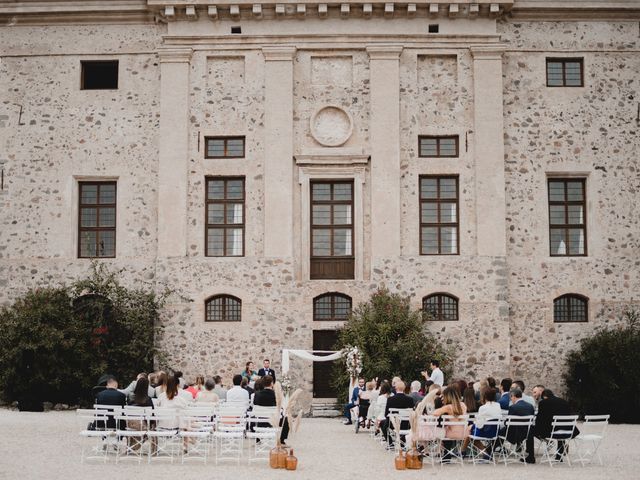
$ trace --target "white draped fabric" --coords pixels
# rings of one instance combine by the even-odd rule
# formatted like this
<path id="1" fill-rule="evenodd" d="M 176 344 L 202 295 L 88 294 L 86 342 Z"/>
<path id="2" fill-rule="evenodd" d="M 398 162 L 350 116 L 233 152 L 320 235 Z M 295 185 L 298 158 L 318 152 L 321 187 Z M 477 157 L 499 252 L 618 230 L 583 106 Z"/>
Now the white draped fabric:
<path id="1" fill-rule="evenodd" d="M 288 374 L 290 363 L 290 354 L 309 361 L 316 362 L 324 362 L 337 360 L 343 356 L 343 351 L 320 351 L 298 350 L 283 349 L 282 356 L 282 374 Z M 324 356 L 320 355 L 316 355 L 313 353 L 328 353 L 329 355 Z"/>

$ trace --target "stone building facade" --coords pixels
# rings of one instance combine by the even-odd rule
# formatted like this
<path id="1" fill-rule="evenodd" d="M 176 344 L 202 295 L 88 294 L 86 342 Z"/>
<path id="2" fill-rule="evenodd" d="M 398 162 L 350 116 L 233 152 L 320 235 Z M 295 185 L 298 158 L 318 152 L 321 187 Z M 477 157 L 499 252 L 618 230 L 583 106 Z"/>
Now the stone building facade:
<path id="1" fill-rule="evenodd" d="M 86 274 L 92 255 L 124 271 L 125 283 L 179 290 L 166 311 L 162 344 L 170 362 L 189 374 L 219 372 L 228 379 L 250 359 L 273 358 L 277 370 L 282 348 L 317 348 L 330 340 L 350 302 L 354 307 L 382 285 L 411 297 L 413 305 L 433 313 L 425 326 L 444 342 L 458 342 L 455 373 L 470 378 L 508 375 L 561 388 L 564 353 L 595 329 L 617 322 L 624 308 L 639 305 L 640 269 L 639 157 L 640 1 L 460 0 L 368 3 L 348 0 L 338 3 L 227 0 L 84 2 L 60 1 L 0 2 L 0 302 L 7 304 L 30 288 L 66 282 Z M 294 361 L 299 383 L 314 383 L 312 366 Z M 319 378 L 315 378 L 316 395 L 325 395 Z"/>

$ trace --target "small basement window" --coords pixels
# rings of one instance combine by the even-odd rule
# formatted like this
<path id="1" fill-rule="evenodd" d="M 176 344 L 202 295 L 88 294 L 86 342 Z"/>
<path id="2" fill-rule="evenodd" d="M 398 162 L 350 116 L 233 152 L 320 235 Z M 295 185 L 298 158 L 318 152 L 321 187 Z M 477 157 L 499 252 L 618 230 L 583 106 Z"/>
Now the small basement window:
<path id="1" fill-rule="evenodd" d="M 118 60 L 109 60 L 107 61 L 81 61 L 81 90 L 95 90 L 118 89 Z"/>
<path id="2" fill-rule="evenodd" d="M 439 33 L 439 24 L 429 24 L 428 27 L 428 33 Z"/>
<path id="3" fill-rule="evenodd" d="M 242 33 L 241 26 L 232 26 L 231 29 L 231 33 L 234 34 L 240 34 Z"/>

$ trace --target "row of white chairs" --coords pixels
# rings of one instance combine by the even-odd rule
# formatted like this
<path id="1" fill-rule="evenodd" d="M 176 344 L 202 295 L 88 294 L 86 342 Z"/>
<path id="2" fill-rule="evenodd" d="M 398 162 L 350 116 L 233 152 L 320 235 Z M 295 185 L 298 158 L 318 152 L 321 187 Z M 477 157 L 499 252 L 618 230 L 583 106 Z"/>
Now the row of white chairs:
<path id="1" fill-rule="evenodd" d="M 472 464 L 487 463 L 522 463 L 526 465 L 525 459 L 527 455 L 525 444 L 528 436 L 535 423 L 535 416 L 510 416 L 504 410 L 501 416 L 484 422 L 485 430 L 480 434 L 466 434 L 468 426 L 474 423 L 475 413 L 457 417 L 448 416 L 436 417 L 425 414 L 419 418 L 417 443 L 422 447 L 425 459 L 432 464 L 457 463 L 464 465 L 465 461 L 462 450 L 463 436 L 456 433 L 465 432 L 464 437 L 469 436 L 468 459 Z M 551 435 L 539 442 L 537 451 L 541 450 L 542 462 L 553 466 L 564 461 L 570 466 L 575 462 L 584 466 L 595 461 L 603 465 L 599 451 L 606 432 L 610 415 L 587 415 L 581 424 L 579 435 L 575 435 L 578 422 L 578 415 L 553 416 Z M 406 438 L 411 438 L 411 430 L 401 428 L 398 432 L 391 428 L 387 430 L 388 438 L 384 439 L 378 436 L 381 444 L 388 445 L 393 442 L 395 452 L 407 448 Z M 399 425 L 407 425 L 413 409 L 390 409 L 389 418 L 397 418 Z M 457 432 L 448 438 L 446 432 Z M 374 437 L 376 432 L 372 430 Z"/>
<path id="2" fill-rule="evenodd" d="M 167 460 L 172 463 L 179 458 L 184 462 L 197 459 L 206 463 L 213 451 L 217 462 L 231 460 L 239 463 L 245 451 L 245 439 L 253 439 L 252 452 L 248 461 L 268 459 L 269 450 L 275 446 L 277 429 L 269 426 L 274 415 L 279 415 L 275 407 L 255 407 L 249 412 L 246 404 L 228 404 L 203 406 L 195 404 L 183 409 L 98 405 L 91 409 L 82 409 L 77 412 L 86 427 L 79 433 L 84 439 L 80 462 L 88 460 L 100 460 L 104 462 L 113 457 L 116 463 L 125 460 L 134 460 L 140 463 L 145 457 L 148 463 L 158 460 Z"/>

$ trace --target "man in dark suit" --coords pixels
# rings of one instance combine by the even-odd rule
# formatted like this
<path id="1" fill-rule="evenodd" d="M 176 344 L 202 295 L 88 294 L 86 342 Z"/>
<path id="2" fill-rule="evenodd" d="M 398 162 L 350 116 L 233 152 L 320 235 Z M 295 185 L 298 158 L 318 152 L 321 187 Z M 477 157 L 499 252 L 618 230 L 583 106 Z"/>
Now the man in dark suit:
<path id="1" fill-rule="evenodd" d="M 508 416 L 531 416 L 535 414 L 534 407 L 523 399 L 523 393 L 521 389 L 517 387 L 510 388 L 509 394 L 511 405 L 508 409 Z M 509 430 L 506 438 L 509 443 L 516 445 L 524 441 L 527 436 L 527 427 L 511 427 Z"/>
<path id="2" fill-rule="evenodd" d="M 274 370 L 270 368 L 270 360 L 268 359 L 264 359 L 263 364 L 263 368 L 259 369 L 258 374 L 259 377 L 271 376 L 274 383 L 276 382 L 276 377 L 275 372 Z"/>
<path id="3" fill-rule="evenodd" d="M 272 407 L 277 406 L 276 397 L 273 388 L 273 384 L 274 380 L 268 375 L 262 378 L 263 385 L 263 389 L 255 392 L 253 400 L 254 406 Z M 280 440 L 283 445 L 288 437 L 289 429 L 288 419 L 285 418 L 280 421 L 282 428 Z M 260 424 L 257 426 L 269 426 Z"/>
<path id="4" fill-rule="evenodd" d="M 388 398 L 384 414 L 384 420 L 381 422 L 380 427 L 384 438 L 387 438 L 387 433 L 390 426 L 390 421 L 388 417 L 390 409 L 397 409 L 414 408 L 414 400 L 411 396 L 404 394 L 406 386 L 403 381 L 400 380 L 395 383 L 396 394 Z M 409 427 L 408 422 L 404 421 L 401 422 L 400 429 L 408 429 Z M 389 445 L 390 447 L 394 444 L 390 441 Z"/>
<path id="5" fill-rule="evenodd" d="M 118 390 L 118 383 L 115 377 L 111 376 L 107 380 L 106 385 L 106 389 L 98 393 L 96 397 L 96 404 L 101 405 L 126 406 L 126 395 Z M 113 416 L 109 416 L 107 422 L 107 428 L 116 428 L 115 419 Z"/>
<path id="6" fill-rule="evenodd" d="M 555 396 L 551 390 L 545 389 L 541 396 L 541 400 L 538 405 L 538 410 L 534 427 L 528 437 L 526 444 L 527 454 L 526 463 L 535 463 L 534 450 L 534 437 L 541 439 L 550 438 L 552 431 L 552 427 L 553 417 L 557 415 L 572 415 L 570 406 L 568 402 L 560 398 Z M 558 440 L 558 449 L 556 455 L 556 460 L 561 461 L 565 453 L 565 442 L 562 440 Z M 579 433 L 576 427 L 571 438 L 576 437 Z"/>

